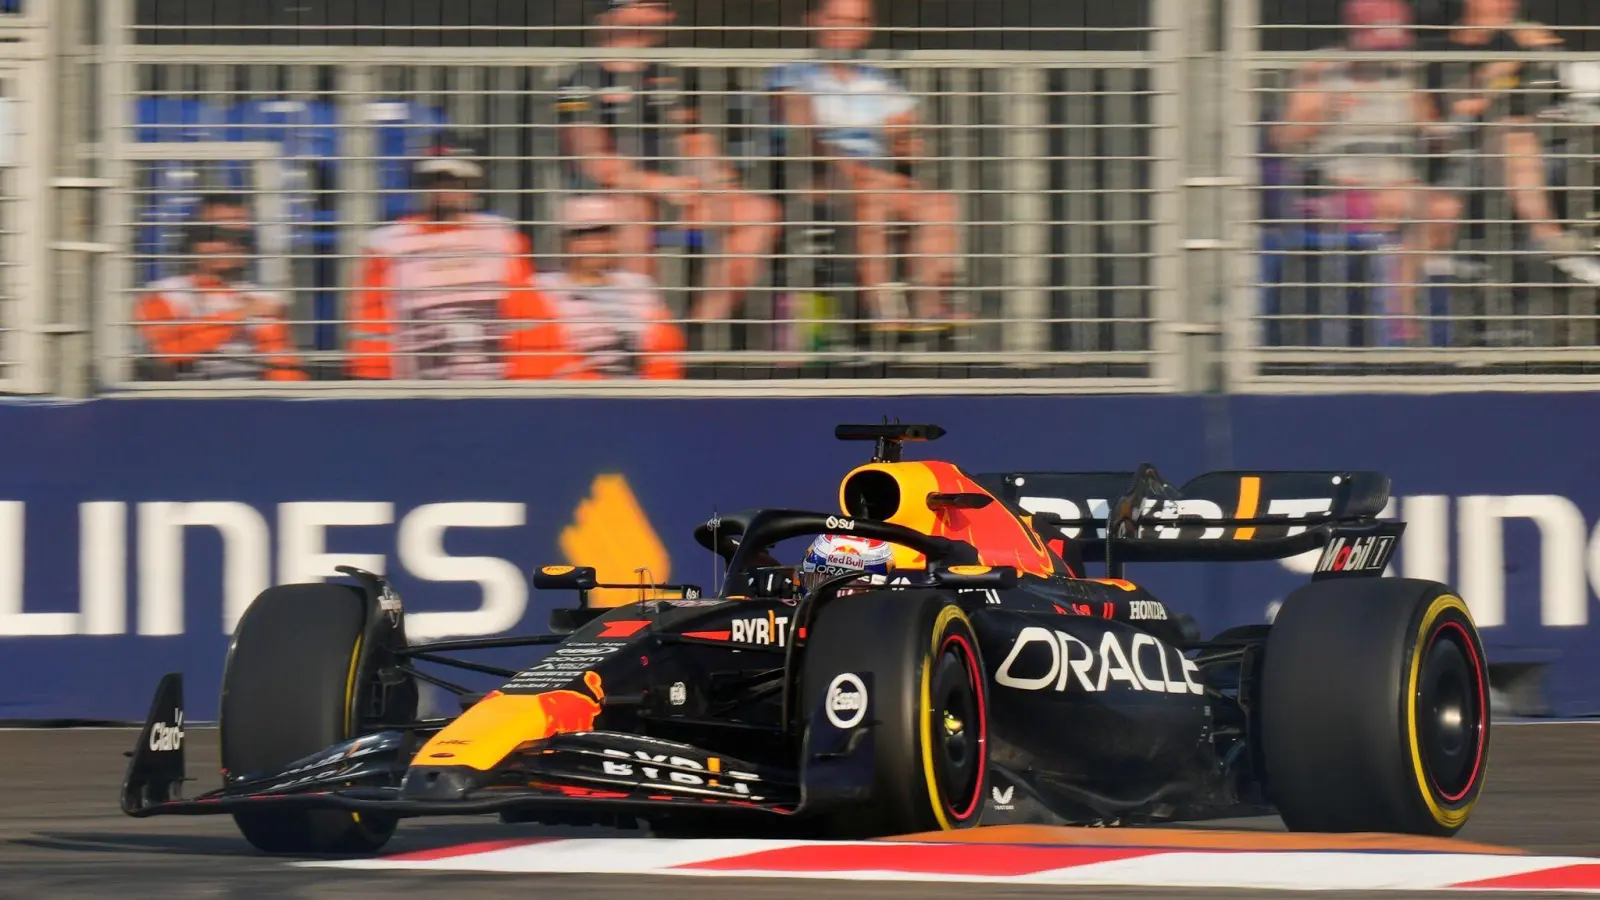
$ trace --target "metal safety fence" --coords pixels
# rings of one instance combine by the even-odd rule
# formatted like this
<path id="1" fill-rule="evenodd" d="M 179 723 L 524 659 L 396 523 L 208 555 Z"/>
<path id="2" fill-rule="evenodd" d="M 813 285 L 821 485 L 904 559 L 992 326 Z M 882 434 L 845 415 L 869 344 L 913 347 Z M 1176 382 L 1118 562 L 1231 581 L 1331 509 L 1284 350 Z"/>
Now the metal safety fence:
<path id="1" fill-rule="evenodd" d="M 561 107 L 601 106 L 562 83 L 594 62 L 555 58 L 482 66 L 482 54 L 440 53 L 425 62 L 341 64 L 314 52 L 291 64 L 277 54 L 244 64 L 192 61 L 141 60 L 133 66 L 140 120 L 119 151 L 133 166 L 129 302 L 111 307 L 136 314 L 140 295 L 187 272 L 179 240 L 221 195 L 255 226 L 262 287 L 281 299 L 306 371 L 319 380 L 353 375 L 350 343 L 361 327 L 360 294 L 374 285 L 373 253 L 390 263 L 406 255 L 372 248 L 397 221 L 429 212 L 414 173 L 436 143 L 463 134 L 483 173 L 478 206 L 531 240 L 535 287 L 566 281 L 588 252 L 610 258 L 680 340 L 686 377 L 922 376 L 1117 374 L 1126 379 L 1153 379 L 1154 259 L 1174 250 L 1157 246 L 1153 196 L 1172 188 L 1154 148 L 1149 64 L 1142 60 L 1019 61 L 1007 67 L 992 59 L 898 60 L 888 67 L 925 116 L 923 152 L 896 169 L 836 165 L 779 120 L 779 83 L 788 67 L 727 54 L 717 64 L 667 55 L 661 61 L 693 96 L 703 131 L 721 146 L 721 161 L 673 156 L 682 138 L 618 124 L 615 152 L 650 162 L 628 174 L 670 184 L 648 192 L 606 182 L 568 136 L 595 127 L 562 119 Z M 577 247 L 569 235 L 574 200 L 603 197 L 620 239 Z M 133 380 L 155 380 L 166 367 L 156 354 L 129 340 Z M 696 166 L 720 167 L 720 185 L 677 187 Z M 391 366 L 453 379 L 451 359 Z M 499 317 L 453 318 L 452 328 L 491 328 Z M 462 355 L 494 355 L 483 336 Z M 634 368 L 649 368 L 651 348 L 639 347 Z M 127 333 L 136 320 L 125 315 L 110 326 Z M 402 330 L 405 309 L 388 309 Z"/>
<path id="2" fill-rule="evenodd" d="M 1600 16 L 1541 0 L 1478 37 L 1426 21 L 1446 4 L 1384 0 L 1079 2 L 859 0 L 453 5 L 357 2 L 283 10 L 271 3 L 134 4 L 131 0 L 69 0 L 33 13 L 56 37 L 41 62 L 79 88 L 42 119 L 36 167 L 13 181 L 19 204 L 44 184 L 0 304 L 0 391 L 88 392 L 929 392 L 1459 389 L 1600 384 L 1600 251 L 1594 240 L 1600 72 L 1579 50 L 1600 43 Z M 1467 16 L 1508 6 L 1470 0 Z"/>
<path id="3" fill-rule="evenodd" d="M 637 28 L 611 41 L 607 14 L 583 27 L 602 35 L 598 47 L 363 47 L 174 45 L 140 38 L 167 28 L 128 25 L 114 104 L 127 116 L 107 141 L 127 180 L 116 214 L 127 230 L 114 260 L 123 288 L 106 302 L 100 331 L 104 381 L 110 386 L 187 390 L 217 380 L 328 387 L 493 382 L 498 389 L 547 389 L 562 382 L 763 382 L 954 379 L 971 386 L 1064 381 L 1079 389 L 1160 389 L 1173 381 L 1158 322 L 1176 286 L 1176 240 L 1160 211 L 1175 189 L 1177 148 L 1161 122 L 1178 89 L 1171 59 L 1137 50 L 1082 52 L 927 50 L 874 54 L 871 21 L 817 21 L 800 14 L 786 29 L 812 49 L 761 50 L 664 48 L 672 27 Z M 209 328 L 201 311 L 219 278 L 234 286 L 233 314 L 261 327 Z M 435 227 L 419 220 L 455 219 L 458 190 L 472 194 L 472 227 Z M 831 59 L 833 34 L 844 39 L 853 60 Z M 833 3 L 820 14 L 849 18 L 855 3 Z M 467 182 L 429 180 L 454 165 Z M 529 265 L 502 265 L 505 248 Z M 1152 35 L 1148 25 L 1105 30 Z"/>
<path id="4" fill-rule="evenodd" d="M 1516 13 L 1516 4 L 1465 3 L 1466 23 L 1429 20 L 1429 7 L 1369 0 L 1344 6 L 1349 19 L 1320 27 L 1296 24 L 1306 50 L 1289 50 L 1248 4 L 1233 7 L 1232 149 L 1238 178 L 1250 188 L 1237 225 L 1239 254 L 1231 296 L 1231 381 L 1249 390 L 1311 385 L 1327 389 L 1393 379 L 1423 388 L 1450 382 L 1466 387 L 1504 381 L 1563 386 L 1590 384 L 1600 369 L 1596 324 L 1600 298 L 1600 202 L 1596 179 L 1600 148 L 1600 65 L 1572 49 L 1600 36 L 1600 27 L 1567 22 L 1559 29 Z M 1377 19 L 1359 29 L 1362 12 Z"/>
<path id="5" fill-rule="evenodd" d="M 32 227 L 46 212 L 45 189 L 36 176 L 47 153 L 53 124 L 50 107 L 53 88 L 45 75 L 46 51 L 50 38 L 49 21 L 18 4 L 0 5 L 0 392 L 25 392 L 42 390 L 44 361 L 41 344 L 49 300 L 48 285 L 41 282 L 47 259 L 45 232 Z"/>

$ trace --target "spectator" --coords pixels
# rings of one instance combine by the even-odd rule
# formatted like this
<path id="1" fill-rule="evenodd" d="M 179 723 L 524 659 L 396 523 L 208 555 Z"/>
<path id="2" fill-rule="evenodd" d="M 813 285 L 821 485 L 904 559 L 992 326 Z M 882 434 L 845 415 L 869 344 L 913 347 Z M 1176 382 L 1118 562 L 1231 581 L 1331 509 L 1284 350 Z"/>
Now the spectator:
<path id="1" fill-rule="evenodd" d="M 958 240 L 956 199 L 948 193 L 932 192 L 910 174 L 911 162 L 923 154 L 916 101 L 893 76 L 884 70 L 844 60 L 870 45 L 876 23 L 871 0 L 822 0 L 806 18 L 825 61 L 794 66 L 781 73 L 774 87 L 784 92 L 781 115 L 788 126 L 801 130 L 809 156 L 829 158 L 838 186 L 852 192 L 860 277 L 868 308 L 881 319 L 893 317 L 882 287 L 891 282 L 888 225 L 901 221 L 913 228 L 913 295 L 918 318 L 930 319 L 947 317 L 945 295 L 954 278 Z"/>
<path id="2" fill-rule="evenodd" d="M 483 170 L 462 142 L 447 137 L 414 167 L 415 179 L 425 203 L 422 209 L 372 233 L 367 239 L 351 324 L 349 372 L 356 378 L 476 380 L 508 378 L 505 341 L 509 331 L 506 320 L 537 320 L 542 301 L 532 294 L 531 242 L 505 218 L 476 211 Z"/>
<path id="3" fill-rule="evenodd" d="M 1298 71 L 1281 119 L 1271 130 L 1273 144 L 1280 152 L 1304 154 L 1302 167 L 1307 186 L 1325 191 L 1317 217 L 1341 221 L 1348 227 L 1378 225 L 1378 230 L 1401 232 L 1393 312 L 1402 318 L 1394 323 L 1397 336 L 1406 339 L 1421 332 L 1412 317 L 1430 227 L 1460 214 L 1452 196 L 1421 190 L 1420 126 L 1431 114 L 1417 68 L 1397 55 L 1414 47 L 1411 6 L 1402 0 L 1346 0 L 1342 7 L 1342 20 L 1349 33 L 1342 47 L 1355 52 L 1396 52 L 1396 61 L 1312 62 Z"/>
<path id="4" fill-rule="evenodd" d="M 560 212 L 564 231 L 562 269 L 538 274 L 534 283 L 548 304 L 547 313 L 538 317 L 551 321 L 542 335 L 532 336 L 516 349 L 556 351 L 545 359 L 532 358 L 525 364 L 527 376 L 578 379 L 638 377 L 649 379 L 682 379 L 682 362 L 670 355 L 684 350 L 683 334 L 669 322 L 669 313 L 655 283 L 649 277 L 620 267 L 616 260 L 620 217 L 618 205 L 609 197 L 589 196 L 570 199 Z"/>
<path id="5" fill-rule="evenodd" d="M 201 197 L 194 216 L 198 221 L 216 225 L 234 237 L 245 250 L 245 254 L 253 260 L 258 256 L 257 223 L 253 217 L 247 201 L 243 195 L 231 193 L 211 193 Z M 256 279 L 262 277 L 252 264 L 247 263 L 246 268 Z"/>
<path id="6" fill-rule="evenodd" d="M 1429 250 L 1440 250 L 1451 243 L 1465 206 L 1461 193 L 1473 179 L 1473 170 L 1493 154 L 1503 158 L 1510 199 L 1518 217 L 1527 225 L 1533 246 L 1549 258 L 1552 265 L 1574 279 L 1600 285 L 1600 265 L 1580 240 L 1556 223 L 1545 177 L 1541 149 L 1535 133 L 1522 61 L 1432 62 L 1427 68 L 1427 88 L 1432 120 L 1450 120 L 1440 132 L 1440 140 L 1466 154 L 1430 156 L 1426 182 L 1444 189 L 1449 215 L 1439 217 L 1430 230 Z M 1516 22 L 1519 0 L 1469 0 L 1433 3 L 1427 24 L 1448 27 L 1425 40 L 1423 49 L 1450 52 L 1492 54 L 1545 49 L 1561 43 L 1549 30 Z M 1505 113 L 1496 109 L 1499 97 L 1504 96 Z"/>
<path id="7" fill-rule="evenodd" d="M 669 206 L 679 214 L 679 227 L 710 232 L 716 239 L 705 269 L 705 285 L 692 304 L 690 316 L 701 321 L 731 318 L 747 290 L 757 281 L 776 241 L 780 211 L 775 201 L 740 188 L 736 170 L 722 157 L 714 137 L 700 127 L 697 103 L 683 95 L 679 75 L 659 64 L 619 58 L 580 64 L 562 81 L 558 106 L 565 160 L 563 168 L 567 190 L 578 192 L 612 191 L 621 222 L 616 236 L 625 269 L 654 278 L 655 229 Z M 611 0 L 611 8 L 595 20 L 603 29 L 600 45 L 622 52 L 661 44 L 662 28 L 674 20 L 673 10 L 666 0 Z"/>
<path id="8" fill-rule="evenodd" d="M 237 232 L 207 222 L 191 226 L 185 235 L 184 254 L 193 258 L 190 273 L 156 281 L 136 306 L 135 317 L 144 340 L 156 355 L 149 361 L 156 370 L 154 379 L 231 379 L 260 377 L 269 380 L 306 380 L 291 350 L 282 301 L 245 280 L 243 272 L 245 248 Z"/>
<path id="9" fill-rule="evenodd" d="M 201 196 L 196 213 L 196 218 L 202 222 L 214 224 L 237 232 L 242 235 L 251 234 L 255 225 L 248 204 L 242 195 L 230 193 L 214 193 Z M 253 239 L 248 239 L 243 242 L 247 247 L 253 244 Z"/>

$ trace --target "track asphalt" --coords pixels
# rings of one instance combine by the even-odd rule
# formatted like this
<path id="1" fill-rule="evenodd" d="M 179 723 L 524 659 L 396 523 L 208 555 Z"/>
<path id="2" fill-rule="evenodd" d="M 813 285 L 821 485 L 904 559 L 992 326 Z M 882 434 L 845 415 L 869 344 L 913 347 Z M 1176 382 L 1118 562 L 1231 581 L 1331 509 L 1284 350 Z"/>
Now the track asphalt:
<path id="1" fill-rule="evenodd" d="M 177 817 L 134 820 L 119 813 L 116 796 L 135 729 L 0 730 L 0 766 L 8 783 L 0 813 L 0 898 L 70 897 L 181 900 L 192 898 L 391 898 L 397 895 L 423 898 L 597 900 L 647 892 L 652 900 L 801 900 L 825 892 L 831 900 L 951 900 L 1062 897 L 1173 898 L 1277 897 L 1285 894 L 1234 890 L 1170 890 L 883 882 L 570 875 L 498 875 L 305 868 L 256 853 L 238 835 L 227 817 Z M 1473 819 L 1458 837 L 1464 841 L 1516 847 L 1542 855 L 1600 856 L 1600 723 L 1496 724 L 1487 787 Z M 615 837 L 617 832 L 501 825 L 491 818 L 404 822 L 385 854 L 424 850 L 472 842 L 532 836 Z M 197 728 L 188 731 L 190 774 L 199 778 L 190 795 L 214 787 L 216 731 Z M 1281 832 L 1276 819 L 1221 822 L 1217 827 Z M 1373 898 L 1438 897 L 1438 893 L 1386 893 Z M 1307 892 L 1324 900 L 1362 895 L 1354 893 Z"/>

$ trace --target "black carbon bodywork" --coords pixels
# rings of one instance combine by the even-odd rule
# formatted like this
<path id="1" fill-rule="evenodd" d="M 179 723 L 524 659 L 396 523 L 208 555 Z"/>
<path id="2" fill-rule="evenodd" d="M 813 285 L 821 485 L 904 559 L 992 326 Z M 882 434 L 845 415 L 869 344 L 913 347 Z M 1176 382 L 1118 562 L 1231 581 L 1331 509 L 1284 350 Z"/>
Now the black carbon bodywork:
<path id="1" fill-rule="evenodd" d="M 405 640 L 400 600 L 381 577 L 348 569 L 369 598 L 365 644 L 351 668 L 356 737 L 269 772 L 227 772 L 222 788 L 182 800 L 182 679 L 164 678 L 131 760 L 121 802 L 128 815 L 205 814 L 273 807 L 339 808 L 407 816 L 479 813 L 550 823 L 646 823 L 706 830 L 749 818 L 775 829 L 873 798 L 875 721 L 844 725 L 820 702 L 808 709 L 800 697 L 810 627 L 827 605 L 859 602 L 862 593 L 954 603 L 971 623 L 986 677 L 988 769 L 981 824 L 1124 824 L 1270 814 L 1254 723 L 1259 665 L 1269 625 L 1236 629 L 1202 640 L 1193 620 L 1121 577 L 1121 562 L 1169 559 L 1276 559 L 1326 546 L 1317 578 L 1380 573 L 1404 525 L 1377 521 L 1388 495 L 1388 479 L 1374 473 L 1213 473 L 1191 482 L 1181 499 L 1147 466 L 1134 473 L 976 475 L 987 494 L 968 487 L 927 492 L 928 509 L 980 509 L 997 501 L 1025 527 L 1041 555 L 1051 538 L 1071 533 L 1086 559 L 1106 561 L 1109 579 L 1080 578 L 1063 562 L 1045 574 L 982 564 L 981 539 L 938 536 L 886 521 L 797 510 L 755 510 L 719 516 L 696 529 L 698 542 L 725 560 L 725 583 L 706 596 L 694 585 L 602 585 L 587 568 L 549 567 L 534 578 L 536 588 L 577 590 L 579 606 L 555 611 L 550 635 L 411 643 Z M 802 588 L 798 574 L 774 560 L 768 550 L 792 538 L 838 532 L 909 548 L 927 562 L 919 575 L 863 588 L 851 573 Z M 523 711 L 538 732 L 508 741 L 487 766 L 473 756 L 502 721 L 450 738 L 488 702 Z M 419 721 L 414 714 L 417 684 L 432 684 L 461 696 L 462 715 Z M 549 648 L 524 668 L 514 670 L 457 659 L 451 653 L 509 647 Z M 587 590 L 631 586 L 669 596 L 604 610 L 587 606 Z M 487 694 L 425 670 L 423 664 L 448 666 L 493 678 Z M 899 459 L 894 426 L 872 427 L 851 438 L 879 441 L 877 459 Z M 866 689 L 892 675 L 869 664 L 854 671 Z M 1172 517 L 1144 513 L 1176 499 Z M 1211 532 L 1241 531 L 1223 542 Z M 1195 518 L 1181 504 L 1209 511 Z"/>
<path id="2" fill-rule="evenodd" d="M 742 813 L 766 820 L 804 815 L 861 796 L 871 784 L 871 769 L 852 772 L 851 759 L 864 756 L 864 742 L 838 733 L 818 711 L 805 711 L 801 722 L 785 721 L 785 663 L 797 638 L 798 600 L 746 598 L 649 601 L 608 611 L 566 638 L 537 662 L 510 677 L 499 690 L 534 695 L 580 691 L 583 672 L 597 673 L 606 693 L 592 727 L 520 747 L 490 772 L 470 771 L 416 755 L 426 738 L 445 723 L 375 731 L 269 773 L 236 773 L 223 788 L 192 800 L 127 801 L 124 809 L 133 816 L 218 813 L 272 806 L 334 807 L 407 816 L 478 813 L 557 823 L 718 817 Z M 993 707 L 989 731 L 992 793 L 982 820 L 987 824 L 1112 822 L 1259 813 L 1259 807 L 1236 787 L 1249 781 L 1234 664 L 1196 664 L 1178 617 L 1137 587 L 1063 578 L 1002 589 L 960 588 L 954 593 L 974 624 L 988 672 Z M 159 754 L 140 753 L 129 773 L 134 787 Z M 907 592 L 943 589 L 909 585 L 881 589 Z M 171 712 L 157 709 L 151 723 L 171 720 Z"/>

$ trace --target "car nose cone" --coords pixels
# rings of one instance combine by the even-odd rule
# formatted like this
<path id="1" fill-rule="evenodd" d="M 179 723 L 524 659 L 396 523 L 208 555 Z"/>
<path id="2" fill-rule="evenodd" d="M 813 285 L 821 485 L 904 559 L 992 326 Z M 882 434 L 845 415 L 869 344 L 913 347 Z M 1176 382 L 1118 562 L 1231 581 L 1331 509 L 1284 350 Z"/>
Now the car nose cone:
<path id="1" fill-rule="evenodd" d="M 467 767 L 451 766 L 420 766 L 409 769 L 402 783 L 402 794 L 406 799 L 419 800 L 460 800 L 476 785 L 476 773 Z"/>

